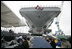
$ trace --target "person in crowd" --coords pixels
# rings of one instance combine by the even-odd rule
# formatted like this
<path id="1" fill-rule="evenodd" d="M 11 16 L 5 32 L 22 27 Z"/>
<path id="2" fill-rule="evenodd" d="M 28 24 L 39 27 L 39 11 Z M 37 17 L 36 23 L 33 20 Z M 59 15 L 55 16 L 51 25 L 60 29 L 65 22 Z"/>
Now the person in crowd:
<path id="1" fill-rule="evenodd" d="M 51 42 L 50 38 L 47 38 L 47 40 L 50 44 Z"/>
<path id="2" fill-rule="evenodd" d="M 6 47 L 4 45 L 5 41 L 2 37 L 1 42 L 1 48 L 2 48 Z"/>
<path id="3" fill-rule="evenodd" d="M 56 43 L 56 47 L 57 46 L 61 47 L 62 41 L 61 40 L 57 40 L 59 41 Z"/>
<path id="4" fill-rule="evenodd" d="M 13 36 L 4 36 L 5 41 L 9 42 L 10 41 L 15 39 L 15 37 Z"/>
<path id="5" fill-rule="evenodd" d="M 71 38 L 70 36 L 67 40 L 71 43 Z"/>
<path id="6" fill-rule="evenodd" d="M 53 48 L 56 48 L 56 42 L 55 44 L 54 39 L 51 39 L 51 43 L 50 43 Z"/>
<path id="7" fill-rule="evenodd" d="M 29 38 L 27 41 L 27 36 L 24 40 L 23 44 L 24 48 L 29 48 L 29 43 L 28 42 Z"/>
<path id="8" fill-rule="evenodd" d="M 14 48 L 29 48 L 29 44 L 27 40 L 27 36 L 26 38 L 24 37 L 25 38 L 20 38 L 16 41 L 20 44 Z"/>
<path id="9" fill-rule="evenodd" d="M 14 30 L 13 32 L 10 28 L 9 33 L 14 33 Z"/>
<path id="10" fill-rule="evenodd" d="M 6 48 L 4 47 L 8 46 L 7 41 L 6 42 L 4 38 L 2 38 L 1 41 L 1 48 Z"/>
<path id="11" fill-rule="evenodd" d="M 61 40 L 63 41 L 61 47 L 62 48 L 71 48 L 71 43 L 70 45 L 69 41 L 65 40 Z"/>
<path id="12" fill-rule="evenodd" d="M 27 38 L 28 44 L 29 42 L 29 46 L 30 48 L 31 44 L 30 38 Z"/>

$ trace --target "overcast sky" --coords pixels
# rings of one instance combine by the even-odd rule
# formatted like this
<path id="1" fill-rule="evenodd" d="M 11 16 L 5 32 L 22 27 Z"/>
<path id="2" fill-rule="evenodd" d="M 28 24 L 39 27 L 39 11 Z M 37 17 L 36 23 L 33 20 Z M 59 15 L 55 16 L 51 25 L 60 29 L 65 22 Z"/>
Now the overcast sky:
<path id="1" fill-rule="evenodd" d="M 59 16 L 58 15 L 58 19 L 60 23 L 60 29 L 62 29 L 62 31 L 66 34 L 71 35 L 71 1 L 64 1 L 63 7 L 62 7 L 61 6 L 62 2 L 63 1 L 3 1 L 17 16 L 21 19 L 22 19 L 25 24 L 26 24 L 25 18 L 22 17 L 19 12 L 20 9 L 26 7 L 37 7 L 35 6 L 39 5 L 43 7 L 51 7 L 56 6 L 61 7 L 61 9 L 62 9 L 62 10 Z M 57 31 L 57 26 L 56 28 L 55 21 L 56 21 L 55 19 L 53 23 L 50 28 L 51 30 L 52 28 L 52 33 L 56 33 L 54 32 Z M 15 32 L 19 32 L 19 31 L 23 32 L 28 32 L 29 28 L 28 27 L 24 27 L 26 31 L 24 31 L 23 27 L 20 31 L 20 28 L 18 31 L 16 28 Z M 27 29 L 28 30 L 26 30 L 26 29 Z"/>

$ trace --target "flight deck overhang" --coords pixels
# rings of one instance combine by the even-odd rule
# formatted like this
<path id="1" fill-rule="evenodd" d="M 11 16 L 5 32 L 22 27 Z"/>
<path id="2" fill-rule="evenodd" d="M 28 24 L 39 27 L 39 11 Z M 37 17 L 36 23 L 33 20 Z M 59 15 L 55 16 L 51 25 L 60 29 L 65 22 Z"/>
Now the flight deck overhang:
<path id="1" fill-rule="evenodd" d="M 20 13 L 23 17 L 27 18 L 26 19 L 29 23 L 31 26 L 32 24 L 36 27 L 41 27 L 45 25 L 46 23 L 50 23 L 53 19 L 59 15 L 61 11 L 59 7 L 43 7 L 43 9 L 42 10 L 38 10 L 33 7 L 28 7 L 30 8 L 22 8 L 20 9 Z"/>

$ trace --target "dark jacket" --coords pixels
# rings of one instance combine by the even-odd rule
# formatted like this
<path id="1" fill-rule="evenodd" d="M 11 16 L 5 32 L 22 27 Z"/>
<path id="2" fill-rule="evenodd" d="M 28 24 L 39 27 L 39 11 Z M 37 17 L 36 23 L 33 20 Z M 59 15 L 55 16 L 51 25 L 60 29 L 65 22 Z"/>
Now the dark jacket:
<path id="1" fill-rule="evenodd" d="M 52 42 L 50 43 L 53 48 L 56 48 L 56 43 L 54 41 L 50 41 Z"/>

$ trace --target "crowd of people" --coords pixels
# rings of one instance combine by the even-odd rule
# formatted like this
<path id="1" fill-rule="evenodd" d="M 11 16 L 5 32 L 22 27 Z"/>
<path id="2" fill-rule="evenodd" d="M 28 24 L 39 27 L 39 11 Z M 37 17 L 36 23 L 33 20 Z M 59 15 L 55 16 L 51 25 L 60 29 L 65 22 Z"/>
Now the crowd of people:
<path id="1" fill-rule="evenodd" d="M 27 36 L 23 35 L 25 36 L 19 36 L 21 35 L 17 36 L 14 36 L 14 32 L 11 30 L 9 30 L 9 33 L 12 33 L 9 35 L 4 35 L 4 33 L 1 37 L 1 48 L 29 48 L 29 42 L 28 44 L 29 38 L 27 38 Z M 1 31 L 2 33 L 6 31 Z"/>
<path id="2" fill-rule="evenodd" d="M 29 48 L 29 43 L 28 43 L 28 40 L 29 40 L 27 37 L 26 38 L 20 38 L 18 37 L 18 39 L 17 38 L 12 38 L 10 36 L 4 37 L 1 39 L 1 48 Z M 8 39 L 7 37 L 9 37 Z M 11 39 L 10 38 L 11 38 Z"/>
<path id="3" fill-rule="evenodd" d="M 30 48 L 31 44 L 30 42 L 30 38 L 25 35 L 13 36 L 14 34 L 12 33 L 15 33 L 11 30 L 8 31 L 13 34 L 9 35 L 2 35 L 1 38 L 1 48 Z M 68 38 L 68 40 L 64 39 L 58 39 L 50 38 L 46 38 L 48 39 L 44 39 L 48 42 L 48 44 L 49 42 L 53 49 L 54 48 L 58 48 L 56 47 L 61 48 L 71 48 L 71 38 Z M 2 32 L 2 31 L 1 30 L 1 32 Z M 12 36 L 11 37 L 11 35 L 12 35 Z M 39 42 L 40 42 L 40 41 L 39 40 Z"/>
<path id="4" fill-rule="evenodd" d="M 71 38 L 65 39 L 59 39 L 50 38 L 46 39 L 51 45 L 53 48 L 71 48 Z"/>

